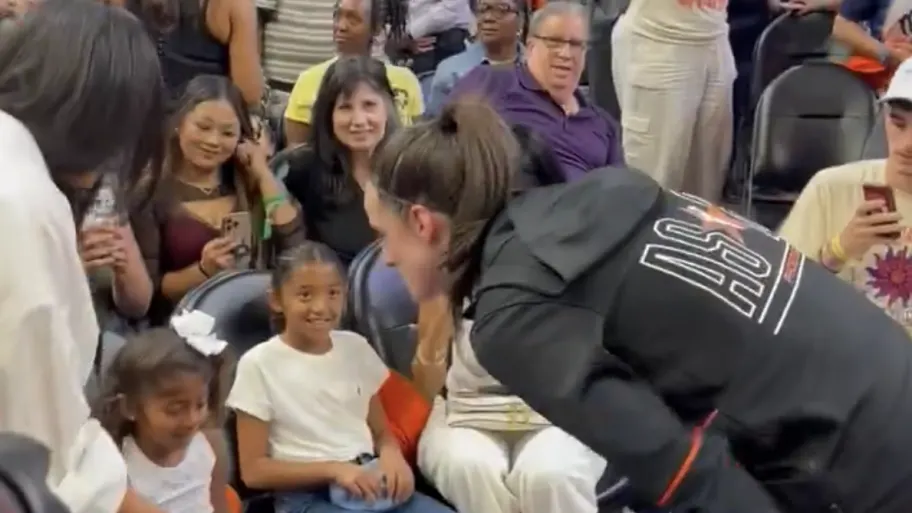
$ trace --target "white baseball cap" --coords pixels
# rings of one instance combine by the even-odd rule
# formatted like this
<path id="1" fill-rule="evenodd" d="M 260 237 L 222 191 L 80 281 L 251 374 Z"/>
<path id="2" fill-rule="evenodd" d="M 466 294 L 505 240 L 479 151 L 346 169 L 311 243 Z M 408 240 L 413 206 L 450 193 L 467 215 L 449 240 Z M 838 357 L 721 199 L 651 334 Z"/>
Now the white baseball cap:
<path id="1" fill-rule="evenodd" d="M 895 100 L 902 100 L 912 103 L 912 58 L 904 60 L 896 71 L 891 79 L 886 92 L 880 99 L 881 102 L 889 102 Z"/>

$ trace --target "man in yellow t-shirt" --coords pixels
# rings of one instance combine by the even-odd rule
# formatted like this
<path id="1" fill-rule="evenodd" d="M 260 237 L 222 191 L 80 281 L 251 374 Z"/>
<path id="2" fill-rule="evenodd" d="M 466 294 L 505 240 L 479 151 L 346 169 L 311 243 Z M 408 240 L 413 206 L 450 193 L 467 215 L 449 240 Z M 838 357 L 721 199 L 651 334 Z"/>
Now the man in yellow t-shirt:
<path id="1" fill-rule="evenodd" d="M 371 15 L 372 5 L 371 0 L 340 0 L 334 13 L 333 30 L 333 37 L 338 55 L 369 55 L 374 36 L 378 33 L 380 27 L 373 27 L 376 17 Z M 288 147 L 305 143 L 309 135 L 313 104 L 326 71 L 337 58 L 333 58 L 307 69 L 300 74 L 291 93 L 285 113 L 285 134 Z M 406 125 L 410 124 L 424 112 L 424 105 L 419 81 L 412 71 L 407 68 L 386 63 L 386 68 L 389 81 L 394 93 L 394 99 L 402 121 Z"/>
<path id="2" fill-rule="evenodd" d="M 803 191 L 779 232 L 782 237 L 810 258 L 820 261 L 823 265 L 854 286 L 912 333 L 912 60 L 907 60 L 895 74 L 883 99 L 888 159 L 855 162 L 823 170 L 816 174 Z M 896 212 L 887 212 L 885 201 L 865 198 L 863 185 L 889 186 L 895 201 Z"/>

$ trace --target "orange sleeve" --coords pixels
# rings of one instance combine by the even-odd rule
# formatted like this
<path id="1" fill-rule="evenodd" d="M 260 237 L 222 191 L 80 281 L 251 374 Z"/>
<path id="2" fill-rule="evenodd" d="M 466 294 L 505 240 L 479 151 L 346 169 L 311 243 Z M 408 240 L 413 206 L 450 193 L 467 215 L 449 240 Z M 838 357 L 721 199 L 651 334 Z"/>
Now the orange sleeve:
<path id="1" fill-rule="evenodd" d="M 431 409 L 430 405 L 407 378 L 394 371 L 390 371 L 389 376 L 380 389 L 378 394 L 388 420 L 388 427 L 399 442 L 403 455 L 410 464 L 414 464 L 417 453 L 417 445 L 424 427 L 429 417 Z"/>

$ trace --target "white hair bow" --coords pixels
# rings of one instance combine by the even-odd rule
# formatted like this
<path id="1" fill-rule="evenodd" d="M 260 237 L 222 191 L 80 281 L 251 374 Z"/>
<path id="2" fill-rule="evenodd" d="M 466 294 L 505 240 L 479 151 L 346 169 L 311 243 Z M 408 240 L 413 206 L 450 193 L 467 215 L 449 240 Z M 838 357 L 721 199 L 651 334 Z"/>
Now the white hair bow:
<path id="1" fill-rule="evenodd" d="M 189 311 L 185 310 L 171 318 L 171 326 L 179 336 L 185 339 L 187 343 L 197 351 L 205 356 L 211 356 L 219 354 L 225 349 L 228 343 L 216 337 L 213 331 L 216 319 L 199 310 Z"/>

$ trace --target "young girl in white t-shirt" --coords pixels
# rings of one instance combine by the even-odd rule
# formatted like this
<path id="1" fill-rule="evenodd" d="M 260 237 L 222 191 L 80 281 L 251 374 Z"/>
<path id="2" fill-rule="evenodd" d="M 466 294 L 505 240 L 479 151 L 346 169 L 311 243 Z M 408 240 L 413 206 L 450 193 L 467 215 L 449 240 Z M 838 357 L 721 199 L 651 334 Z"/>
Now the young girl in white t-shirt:
<path id="1" fill-rule="evenodd" d="M 226 404 L 236 412 L 240 475 L 247 487 L 275 490 L 276 513 L 328 513 L 354 510 L 408 513 L 444 513 L 453 511 L 428 497 L 414 491 L 414 477 L 395 440 L 387 430 L 387 419 L 377 394 L 389 371 L 362 335 L 336 330 L 343 310 L 346 287 L 341 265 L 331 248 L 309 241 L 281 255 L 274 273 L 268 302 L 282 325 L 280 334 L 254 347 L 240 358 L 235 380 Z"/>
<path id="2" fill-rule="evenodd" d="M 220 429 L 202 429 L 209 426 L 219 426 L 223 401 L 222 384 L 226 382 L 229 366 L 222 354 L 227 344 L 211 335 L 215 320 L 203 312 L 185 312 L 172 320 L 172 328 L 158 328 L 143 332 L 132 338 L 118 352 L 103 377 L 101 395 L 95 405 L 93 414 L 110 434 L 121 449 L 126 464 L 130 488 L 165 513 L 227 513 L 227 475 Z"/>

